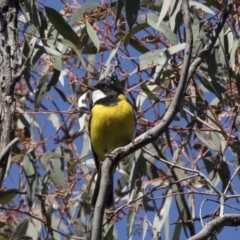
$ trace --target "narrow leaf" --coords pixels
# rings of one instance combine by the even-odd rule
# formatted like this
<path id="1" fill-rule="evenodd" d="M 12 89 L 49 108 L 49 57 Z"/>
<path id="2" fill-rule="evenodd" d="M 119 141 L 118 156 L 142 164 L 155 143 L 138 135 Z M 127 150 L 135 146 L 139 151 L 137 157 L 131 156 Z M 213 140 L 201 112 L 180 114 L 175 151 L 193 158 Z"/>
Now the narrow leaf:
<path id="1" fill-rule="evenodd" d="M 124 0 L 118 0 L 117 7 L 116 19 L 115 20 L 115 25 L 117 25 L 119 20 L 120 20 L 122 12 L 124 5 Z"/>
<path id="2" fill-rule="evenodd" d="M 171 0 L 163 0 L 163 4 L 161 10 L 158 20 L 157 27 L 158 27 L 167 13 L 170 5 L 171 5 Z"/>
<path id="3" fill-rule="evenodd" d="M 95 2 L 88 2 L 82 6 L 74 13 L 70 22 L 70 24 L 75 24 L 79 19 L 83 17 L 85 13 L 90 12 L 97 9 L 99 6 L 100 8 L 100 4 Z"/>
<path id="4" fill-rule="evenodd" d="M 71 42 L 77 46 L 79 46 L 80 42 L 78 35 L 76 34 L 70 26 L 61 15 L 59 12 L 52 8 L 47 7 L 45 6 L 46 13 L 48 17 L 50 22 L 52 23 L 55 28 L 63 37 Z"/>
<path id="5" fill-rule="evenodd" d="M 132 28 L 133 24 L 134 24 L 137 17 L 140 4 L 140 0 L 127 0 L 125 1 L 126 17 L 127 21 L 130 31 Z"/>
<path id="6" fill-rule="evenodd" d="M 195 132 L 196 135 L 203 144 L 207 147 L 213 150 L 217 150 L 217 148 L 215 144 L 210 135 L 205 133 L 206 132 L 201 132 L 200 130 L 196 128 L 194 132 Z"/>
<path id="7" fill-rule="evenodd" d="M 10 189 L 6 191 L 1 191 L 0 194 L 0 204 L 3 205 L 7 204 L 8 203 L 16 196 L 18 189 Z"/>
<path id="8" fill-rule="evenodd" d="M 58 57 L 55 57 L 55 61 L 53 67 L 54 67 L 53 72 L 53 73 L 52 77 L 47 86 L 47 90 L 48 92 L 51 88 L 51 87 L 56 85 L 59 79 L 61 73 L 62 67 L 62 59 Z"/>
<path id="9" fill-rule="evenodd" d="M 46 75 L 42 76 L 37 87 L 37 90 L 35 96 L 35 100 L 34 105 L 35 103 L 35 108 L 38 109 L 41 104 L 42 100 L 42 96 L 47 89 L 47 84 L 48 74 L 44 74 Z"/>
<path id="10" fill-rule="evenodd" d="M 21 237 L 24 237 L 26 233 L 28 226 L 28 224 L 29 220 L 27 219 L 23 221 L 16 227 L 15 231 L 14 231 L 9 239 L 9 240 L 24 239 Z"/>
<path id="11" fill-rule="evenodd" d="M 97 49 L 97 53 L 99 51 L 100 47 L 100 43 L 96 32 L 91 25 L 91 23 L 90 25 L 88 21 L 86 24 L 86 29 L 89 36 Z"/>
<path id="12" fill-rule="evenodd" d="M 159 61 L 158 61 L 154 76 L 154 81 L 158 84 L 159 84 L 160 78 L 164 69 L 168 61 L 172 56 L 174 54 L 184 49 L 185 47 L 185 43 L 183 43 L 171 47 L 165 50 L 162 55 L 159 59 Z"/>
<path id="13" fill-rule="evenodd" d="M 145 84 L 146 83 L 140 80 L 141 83 L 140 86 L 144 93 L 151 99 L 157 101 L 159 101 L 159 98 L 153 94 L 153 92 L 149 90 L 148 86 Z"/>
<path id="14" fill-rule="evenodd" d="M 69 41 L 66 39 L 60 39 L 59 42 L 66 46 L 71 47 L 75 50 L 75 52 L 79 58 L 80 61 L 83 66 L 86 67 L 85 61 L 83 57 L 82 56 L 81 52 L 75 44 L 70 41 Z"/>
<path id="15" fill-rule="evenodd" d="M 199 2 L 195 1 L 189 1 L 189 3 L 190 7 L 194 7 L 199 10 L 203 11 L 210 14 L 215 15 L 215 14 L 210 8 L 203 4 Z"/>
<path id="16" fill-rule="evenodd" d="M 160 26 L 157 26 L 158 18 L 159 17 L 155 14 L 151 12 L 146 13 L 148 14 L 143 15 L 137 19 L 141 22 L 141 20 L 145 19 L 145 20 L 149 25 L 150 26 L 157 30 L 162 34 L 169 40 L 172 45 L 177 45 L 178 43 L 178 42 L 175 35 L 166 23 L 162 21 L 159 25 Z"/>
<path id="17" fill-rule="evenodd" d="M 37 180 L 37 174 L 33 152 L 31 152 L 25 156 L 23 160 L 23 168 L 27 182 L 27 191 L 29 207 L 31 207 L 33 204 L 35 197 L 36 188 Z"/>

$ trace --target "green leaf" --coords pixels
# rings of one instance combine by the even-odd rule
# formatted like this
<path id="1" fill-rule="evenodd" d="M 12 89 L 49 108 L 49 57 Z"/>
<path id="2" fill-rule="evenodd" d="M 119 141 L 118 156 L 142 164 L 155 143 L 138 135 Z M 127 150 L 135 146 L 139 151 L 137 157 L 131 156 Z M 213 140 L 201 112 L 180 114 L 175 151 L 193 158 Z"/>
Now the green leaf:
<path id="1" fill-rule="evenodd" d="M 65 93 L 56 87 L 54 87 L 55 91 L 57 92 L 64 102 L 67 102 L 68 101 L 66 96 Z"/>
<path id="2" fill-rule="evenodd" d="M 125 0 L 125 4 L 126 16 L 127 22 L 130 30 L 131 30 L 133 25 L 135 22 L 137 17 L 140 4 L 140 0 L 134 0 L 128 1 L 130 0 Z"/>
<path id="3" fill-rule="evenodd" d="M 110 223 L 109 221 L 109 223 L 105 225 L 104 229 L 104 233 L 105 233 L 103 237 L 103 240 L 109 240 L 113 239 L 114 223 L 112 220 Z M 115 237 L 114 239 L 116 239 Z"/>
<path id="4" fill-rule="evenodd" d="M 142 151 L 143 150 L 139 149 L 131 156 L 132 160 L 131 158 L 132 165 L 130 174 L 129 178 L 130 186 L 130 190 L 131 190 L 130 194 L 128 198 L 128 202 L 130 202 L 137 197 L 138 194 L 134 188 L 136 179 L 138 178 L 139 174 L 140 170 L 139 172 L 142 156 Z M 142 194 L 141 191 L 140 194 Z"/>
<path id="5" fill-rule="evenodd" d="M 47 90 L 47 83 L 46 85 L 48 78 L 48 74 L 44 74 L 46 75 L 42 76 L 37 87 L 37 92 L 36 90 L 34 105 L 35 105 L 35 109 L 38 109 L 40 107 L 42 100 L 42 96 Z"/>
<path id="6" fill-rule="evenodd" d="M 183 23 L 183 16 L 181 8 L 182 4 L 182 0 L 177 0 L 179 1 L 171 1 L 171 7 L 170 7 L 172 12 L 171 13 L 170 22 L 170 26 L 173 32 L 177 32 L 176 31 Z"/>
<path id="7" fill-rule="evenodd" d="M 14 231 L 9 239 L 10 240 L 22 239 L 22 237 L 25 237 L 26 232 L 28 228 L 28 224 L 29 220 L 27 219 L 23 221 L 16 227 L 15 231 Z"/>
<path id="8" fill-rule="evenodd" d="M 53 164 L 53 172 L 51 174 L 52 181 L 58 186 L 62 188 L 60 189 L 66 189 L 65 180 L 64 172 L 65 174 L 64 167 L 64 161 L 63 157 L 64 153 L 64 148 L 62 147 L 57 147 L 54 152 L 56 153 L 56 155 L 53 159 L 52 166 Z M 60 157 L 55 157 L 58 155 Z"/>
<path id="9" fill-rule="evenodd" d="M 179 235 L 180 236 L 183 224 L 176 224 L 174 230 L 172 239 L 179 239 Z M 176 221 L 179 222 L 181 221 L 181 218 L 180 215 Z"/>
<path id="10" fill-rule="evenodd" d="M 52 221 L 52 215 L 54 210 L 52 204 L 50 204 L 47 209 L 46 218 L 48 226 L 52 226 L 52 223 L 51 225 Z"/>
<path id="11" fill-rule="evenodd" d="M 236 62 L 235 58 L 236 50 L 238 49 L 240 41 L 237 37 L 236 39 L 233 40 L 233 44 L 230 55 L 230 61 L 232 69 L 233 69 L 236 67 L 235 60 Z"/>
<path id="12" fill-rule="evenodd" d="M 80 41 L 78 36 L 73 30 L 70 26 L 61 15 L 59 12 L 52 8 L 50 8 L 45 6 L 46 13 L 48 17 L 50 22 L 52 23 L 55 28 L 64 38 L 68 40 L 74 44 L 79 47 L 80 45 Z"/>
<path id="13" fill-rule="evenodd" d="M 168 0 L 163 0 L 163 4 L 161 10 L 158 20 L 157 24 L 157 28 L 159 26 L 163 19 L 166 15 L 168 11 L 172 1 Z"/>
<path id="14" fill-rule="evenodd" d="M 57 116 L 60 116 L 54 113 L 52 113 L 48 116 L 50 117 L 48 118 L 50 122 L 51 120 L 52 124 L 56 131 L 58 131 L 58 130 L 60 127 L 61 126 L 59 121 L 59 117 Z"/>
<path id="15" fill-rule="evenodd" d="M 24 129 L 22 128 L 30 129 L 31 124 L 30 123 L 31 120 L 27 113 L 23 113 L 25 114 L 20 114 L 20 116 L 18 120 L 17 125 L 19 128 Z"/>
<path id="16" fill-rule="evenodd" d="M 127 45 L 129 44 L 131 37 L 131 33 L 128 32 L 124 38 L 123 45 L 125 49 L 126 51 L 127 49 Z"/>
<path id="17" fill-rule="evenodd" d="M 147 47 L 140 43 L 139 42 L 137 39 L 130 38 L 130 40 L 129 44 L 136 50 L 142 54 L 147 53 L 149 50 Z"/>
<path id="18" fill-rule="evenodd" d="M 218 150 L 216 145 L 209 134 L 204 133 L 206 132 L 201 132 L 200 130 L 196 128 L 196 130 L 194 131 L 199 140 L 207 147 L 213 150 Z"/>
<path id="19" fill-rule="evenodd" d="M 240 141 L 238 140 L 234 140 L 234 142 L 229 146 L 231 149 L 234 157 L 234 161 L 235 169 L 240 165 L 240 150 L 239 145 L 240 147 Z M 240 171 L 238 171 L 238 174 L 237 172 L 239 179 L 240 177 Z"/>
<path id="20" fill-rule="evenodd" d="M 25 175 L 27 183 L 27 191 L 29 207 L 30 207 L 30 209 L 33 204 L 35 198 L 35 194 L 37 185 L 37 180 L 38 178 L 35 163 L 34 153 L 32 152 L 31 152 L 26 155 L 25 156 L 23 160 L 23 168 Z"/>
<path id="21" fill-rule="evenodd" d="M 130 209 L 128 215 L 127 220 L 128 224 L 127 228 L 128 232 L 128 239 L 130 239 L 131 240 L 134 234 L 133 230 L 134 231 L 133 225 L 137 216 L 137 212 L 138 213 L 136 206 L 134 209 Z"/>
<path id="22" fill-rule="evenodd" d="M 227 53 L 230 54 L 232 47 L 233 47 L 234 39 L 233 33 L 230 27 L 226 30 L 226 31 L 224 35 L 224 42 L 225 48 Z"/>
<path id="23" fill-rule="evenodd" d="M 148 86 L 141 80 L 139 81 L 141 82 L 140 86 L 144 93 L 151 99 L 157 101 L 159 101 L 159 98 L 153 94 L 153 92 L 149 90 Z"/>
<path id="24" fill-rule="evenodd" d="M 64 189 L 66 188 L 65 184 L 64 173 L 64 155 L 63 157 L 64 152 L 64 148 L 60 146 L 61 147 L 56 148 L 54 152 L 49 152 L 45 153 L 45 155 L 41 157 L 41 161 L 40 162 L 46 172 L 48 168 L 49 159 L 50 160 L 51 158 L 51 164 L 53 169 L 50 174 L 50 177 L 53 183 L 60 187 L 60 188 Z"/>
<path id="25" fill-rule="evenodd" d="M 24 43 L 22 52 L 25 58 L 27 58 L 30 51 L 29 43 L 28 42 L 28 38 L 25 37 L 26 35 L 24 37 Z"/>
<path id="26" fill-rule="evenodd" d="M 24 78 L 29 90 L 33 93 L 33 89 L 30 83 L 31 74 L 32 72 L 32 68 L 30 66 L 26 66 L 24 73 Z"/>
<path id="27" fill-rule="evenodd" d="M 90 25 L 88 21 L 86 24 L 86 29 L 89 36 L 97 49 L 97 53 L 99 51 L 100 47 L 100 43 L 96 32 L 91 25 L 91 23 Z"/>
<path id="28" fill-rule="evenodd" d="M 75 51 L 75 52 L 79 58 L 80 61 L 82 65 L 86 68 L 86 66 L 84 58 L 82 56 L 81 52 L 77 47 L 76 45 L 66 39 L 59 39 L 58 41 L 64 45 L 70 47 L 72 47 Z"/>
<path id="29" fill-rule="evenodd" d="M 43 40 L 43 38 L 46 38 L 45 32 L 48 26 L 47 19 L 46 21 L 45 14 L 43 14 L 43 12 L 39 10 L 38 15 L 39 13 L 40 21 L 40 26 L 39 29 L 38 27 L 40 36 Z"/>
<path id="30" fill-rule="evenodd" d="M 149 12 L 145 14 L 140 16 L 138 19 L 138 22 L 142 22 L 143 21 L 147 22 L 149 26 L 150 26 L 161 33 L 162 34 L 167 38 L 172 45 L 177 45 L 178 43 L 178 42 L 175 35 L 166 23 L 162 21 L 159 25 L 160 26 L 157 26 L 158 18 L 159 17 L 155 14 L 151 12 Z"/>
<path id="31" fill-rule="evenodd" d="M 83 17 L 85 13 L 90 12 L 96 9 L 101 6 L 99 3 L 93 2 L 87 2 L 87 3 L 80 7 L 73 15 L 71 19 L 70 24 L 75 24 L 79 19 Z"/>
<path id="32" fill-rule="evenodd" d="M 156 69 L 153 77 L 156 84 L 159 84 L 160 80 L 160 78 L 165 67 L 168 61 L 172 56 L 174 54 L 184 49 L 186 44 L 184 43 L 180 44 L 179 44 L 166 49 L 162 54 L 158 61 Z"/>
<path id="33" fill-rule="evenodd" d="M 144 209 L 144 218 L 142 222 L 143 222 L 143 228 L 142 226 L 143 231 L 142 236 L 142 240 L 146 239 L 146 236 L 148 228 L 148 222 L 147 213 L 147 209 L 146 211 L 144 206 L 143 211 Z M 146 196 L 143 196 L 143 205 L 147 205 L 147 203 Z"/>
<path id="34" fill-rule="evenodd" d="M 47 86 L 47 90 L 48 92 L 51 88 L 52 87 L 56 85 L 59 79 L 61 73 L 62 67 L 62 59 L 58 57 L 55 57 L 54 66 L 53 64 L 54 70 L 53 68 L 53 73 L 52 77 Z"/>
<path id="35" fill-rule="evenodd" d="M 33 0 L 27 0 L 24 2 L 27 9 L 29 13 L 31 23 L 33 23 L 36 28 L 39 29 L 40 29 L 41 23 L 41 19 L 39 14 L 39 10 L 37 9 L 36 2 Z"/>
<path id="36" fill-rule="evenodd" d="M 155 50 L 146 52 L 148 53 L 142 54 L 139 58 L 139 70 L 142 71 L 146 69 L 152 68 L 152 67 L 156 66 L 162 53 L 163 53 L 164 49 L 160 49 L 162 50 Z"/>
<path id="37" fill-rule="evenodd" d="M 50 55 L 62 58 L 64 57 L 64 55 L 58 51 L 56 49 L 44 46 L 41 48 L 43 48 L 43 52 Z"/>
<path id="38" fill-rule="evenodd" d="M 189 6 L 191 7 L 195 7 L 197 9 L 213 15 L 215 15 L 215 14 L 210 8 L 203 4 L 199 2 L 195 1 L 189 1 Z"/>
<path id="39" fill-rule="evenodd" d="M 154 234 L 155 239 L 161 230 L 165 222 L 169 217 L 170 208 L 172 201 L 172 196 L 167 196 L 170 195 L 171 195 L 172 191 L 171 188 L 169 188 L 164 195 L 165 197 L 162 202 L 162 206 L 160 207 L 158 213 L 157 211 L 153 220 L 153 226 L 155 230 L 154 233 Z"/>
<path id="40" fill-rule="evenodd" d="M 102 68 L 101 74 L 99 80 L 103 80 L 104 79 L 108 76 L 111 65 L 111 62 L 114 57 L 116 54 L 121 43 L 119 42 L 111 52 L 107 60 L 105 65 Z"/>
<path id="41" fill-rule="evenodd" d="M 39 59 L 45 52 L 44 48 L 43 47 L 38 45 L 39 44 L 35 44 L 36 52 L 35 50 L 32 56 L 31 61 L 32 65 L 36 65 L 35 64 Z"/>
<path id="42" fill-rule="evenodd" d="M 0 194 L 0 204 L 3 205 L 4 205 L 8 203 L 16 196 L 18 189 L 9 189 L 5 191 L 1 191 Z"/>
<path id="43" fill-rule="evenodd" d="M 115 25 L 117 25 L 119 20 L 120 20 L 122 12 L 124 5 L 124 0 L 118 0 L 117 7 L 117 11 L 115 21 Z"/>
<path id="44" fill-rule="evenodd" d="M 236 74 L 235 78 L 237 90 L 238 92 L 239 97 L 240 95 L 240 72 L 239 70 Z"/>
<path id="45" fill-rule="evenodd" d="M 40 162 L 45 171 L 47 170 L 48 161 L 53 158 L 58 158 L 60 157 L 57 153 L 53 152 L 47 152 L 41 157 Z"/>

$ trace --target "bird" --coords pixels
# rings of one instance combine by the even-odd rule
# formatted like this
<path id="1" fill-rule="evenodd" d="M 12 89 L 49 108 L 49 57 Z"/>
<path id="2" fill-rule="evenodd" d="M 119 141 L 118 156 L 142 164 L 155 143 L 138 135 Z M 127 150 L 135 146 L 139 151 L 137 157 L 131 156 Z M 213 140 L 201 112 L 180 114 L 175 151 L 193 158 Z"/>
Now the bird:
<path id="1" fill-rule="evenodd" d="M 91 201 L 91 205 L 94 210 L 100 187 L 101 170 L 101 166 L 106 157 L 106 154 L 117 148 L 125 145 L 132 141 L 135 133 L 136 121 L 134 110 L 123 91 L 114 81 L 105 80 L 97 83 L 94 87 L 89 86 L 88 89 L 92 91 L 91 115 L 89 122 L 89 132 L 94 160 L 97 172 L 97 178 Z M 113 175 L 112 173 L 111 185 L 108 196 L 106 197 L 105 208 L 109 209 L 113 208 L 114 204 Z"/>

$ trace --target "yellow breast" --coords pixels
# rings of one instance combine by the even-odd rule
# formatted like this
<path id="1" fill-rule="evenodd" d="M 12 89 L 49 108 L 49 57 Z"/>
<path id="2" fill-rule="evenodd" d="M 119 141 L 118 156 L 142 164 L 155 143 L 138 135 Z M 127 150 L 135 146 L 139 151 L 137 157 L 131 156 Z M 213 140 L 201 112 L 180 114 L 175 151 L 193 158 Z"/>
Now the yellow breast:
<path id="1" fill-rule="evenodd" d="M 99 162 L 105 160 L 105 154 L 114 149 L 121 146 L 125 145 L 133 139 L 135 130 L 135 118 L 133 110 L 131 106 L 127 101 L 125 95 L 120 95 L 119 100 L 120 100 L 117 105 L 103 106 L 105 105 L 96 104 L 92 109 L 91 113 L 92 115 L 90 125 L 90 136 L 94 152 L 97 154 Z"/>

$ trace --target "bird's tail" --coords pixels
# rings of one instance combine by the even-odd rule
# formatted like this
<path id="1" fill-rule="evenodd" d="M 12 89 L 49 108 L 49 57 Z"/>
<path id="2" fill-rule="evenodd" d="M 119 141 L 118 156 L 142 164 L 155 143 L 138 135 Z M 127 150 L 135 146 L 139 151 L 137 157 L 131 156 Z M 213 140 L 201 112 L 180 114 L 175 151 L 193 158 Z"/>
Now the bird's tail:
<path id="1" fill-rule="evenodd" d="M 100 189 L 101 172 L 101 166 L 99 166 L 97 177 L 97 178 L 93 194 L 91 202 L 91 205 L 94 210 L 96 203 Z M 109 188 L 109 193 L 106 200 L 105 208 L 110 209 L 112 209 L 114 206 L 114 201 L 113 180 L 113 175 L 112 173 L 111 181 L 110 190 Z"/>

